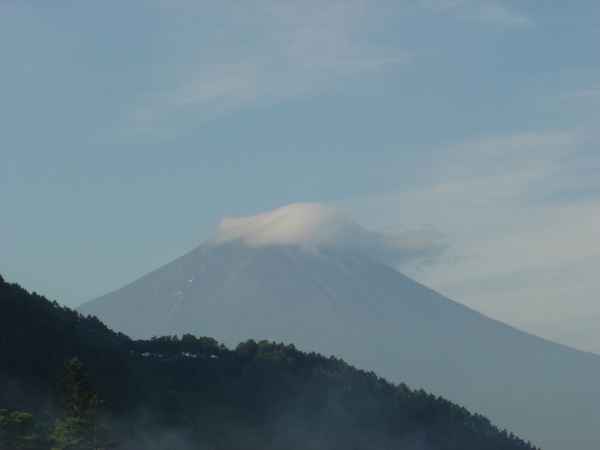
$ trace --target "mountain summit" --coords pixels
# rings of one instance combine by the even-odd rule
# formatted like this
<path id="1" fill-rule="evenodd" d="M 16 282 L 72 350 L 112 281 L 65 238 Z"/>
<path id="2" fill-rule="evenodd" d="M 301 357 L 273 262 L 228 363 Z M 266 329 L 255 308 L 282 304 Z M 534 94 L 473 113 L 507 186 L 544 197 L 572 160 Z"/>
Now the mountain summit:
<path id="1" fill-rule="evenodd" d="M 372 370 L 394 382 L 404 382 L 413 388 L 422 388 L 461 404 L 547 449 L 577 448 L 582 450 L 595 448 L 600 438 L 600 357 L 543 340 L 480 314 L 406 277 L 376 257 L 378 252 L 390 259 L 431 251 L 436 246 L 430 242 L 415 250 L 400 239 L 388 243 L 383 235 L 364 230 L 333 211 L 315 227 L 308 229 L 292 217 L 300 210 L 309 213 L 319 209 L 310 203 L 288 210 L 279 210 L 268 216 L 224 220 L 219 229 L 207 242 L 178 259 L 118 290 L 84 304 L 79 309 L 81 313 L 96 315 L 110 327 L 138 338 L 187 333 L 210 336 L 230 346 L 250 338 L 294 343 L 300 349 L 338 356 L 361 369 Z"/>

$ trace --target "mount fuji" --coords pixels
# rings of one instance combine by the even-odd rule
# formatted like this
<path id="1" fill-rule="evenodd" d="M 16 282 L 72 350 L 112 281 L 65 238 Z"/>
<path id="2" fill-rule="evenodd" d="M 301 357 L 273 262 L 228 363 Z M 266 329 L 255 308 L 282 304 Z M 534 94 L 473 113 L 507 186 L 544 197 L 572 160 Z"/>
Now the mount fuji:
<path id="1" fill-rule="evenodd" d="M 600 438 L 600 356 L 580 351 L 533 336 L 478 313 L 410 279 L 383 262 L 376 250 L 395 245 L 400 253 L 408 251 L 402 241 L 388 242 L 379 234 L 366 231 L 334 213 L 325 220 L 312 220 L 331 210 L 306 205 L 246 219 L 226 219 L 213 237 L 184 256 L 113 292 L 86 303 L 78 308 L 80 313 L 95 315 L 112 328 L 136 338 L 187 333 L 212 337 L 231 347 L 250 338 L 292 343 L 300 349 L 340 357 L 360 369 L 371 370 L 393 382 L 404 382 L 412 388 L 421 388 L 458 403 L 546 449 L 596 449 Z M 340 236 L 353 245 L 341 245 Z"/>

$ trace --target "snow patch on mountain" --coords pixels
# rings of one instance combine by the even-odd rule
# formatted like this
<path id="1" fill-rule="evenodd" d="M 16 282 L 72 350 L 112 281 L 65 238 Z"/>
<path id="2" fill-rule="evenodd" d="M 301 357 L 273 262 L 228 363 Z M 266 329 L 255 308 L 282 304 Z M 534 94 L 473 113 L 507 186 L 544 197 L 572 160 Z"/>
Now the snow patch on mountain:
<path id="1" fill-rule="evenodd" d="M 276 245 L 321 248 L 327 248 L 366 255 L 395 266 L 409 262 L 433 259 L 441 254 L 446 246 L 438 241 L 439 235 L 427 230 L 406 230 L 396 235 L 388 235 L 380 232 L 367 230 L 349 219 L 341 208 L 318 203 L 294 203 L 272 211 L 251 216 L 237 218 L 223 217 L 216 231 L 207 240 L 208 245 L 218 245 L 226 243 L 237 242 L 252 248 L 257 248 Z"/>

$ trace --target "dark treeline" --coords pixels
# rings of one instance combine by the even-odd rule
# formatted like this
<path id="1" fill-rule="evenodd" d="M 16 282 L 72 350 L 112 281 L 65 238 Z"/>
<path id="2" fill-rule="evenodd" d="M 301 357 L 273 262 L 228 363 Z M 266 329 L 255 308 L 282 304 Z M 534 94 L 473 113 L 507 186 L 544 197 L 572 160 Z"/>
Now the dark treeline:
<path id="1" fill-rule="evenodd" d="M 0 448 L 21 449 L 232 449 L 462 449 L 535 449 L 532 445 L 493 425 L 484 417 L 434 395 L 411 389 L 404 384 L 394 385 L 372 373 L 355 369 L 337 358 L 302 352 L 290 345 L 248 340 L 232 351 L 211 338 L 188 335 L 161 337 L 138 341 L 110 330 L 95 317 L 87 317 L 13 284 L 6 283 L 0 276 Z"/>

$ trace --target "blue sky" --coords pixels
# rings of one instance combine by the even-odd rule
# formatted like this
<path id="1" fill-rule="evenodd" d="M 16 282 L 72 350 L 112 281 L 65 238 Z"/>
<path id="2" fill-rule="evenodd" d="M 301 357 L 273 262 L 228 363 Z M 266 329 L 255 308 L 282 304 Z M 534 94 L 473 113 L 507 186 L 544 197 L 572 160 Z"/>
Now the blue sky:
<path id="1" fill-rule="evenodd" d="M 72 307 L 117 288 L 183 254 L 211 235 L 223 216 L 240 217 L 262 214 L 296 202 L 322 203 L 343 209 L 348 218 L 369 230 L 415 240 L 414 259 L 402 262 L 398 269 L 422 283 L 485 314 L 554 341 L 600 353 L 600 53 L 600 6 L 597 2 L 377 1 L 314 2 L 276 1 L 85 1 L 21 2 L 0 0 L 0 209 L 0 272 L 4 277 Z"/>

